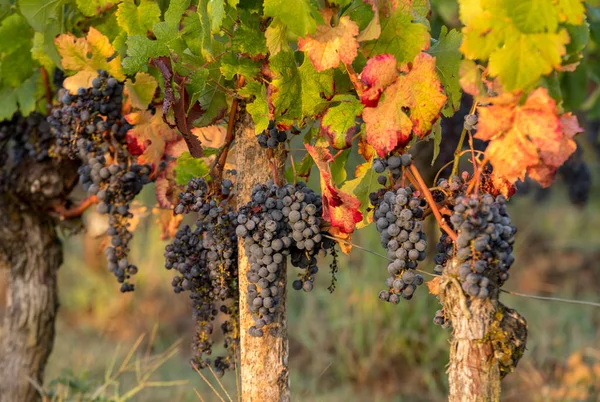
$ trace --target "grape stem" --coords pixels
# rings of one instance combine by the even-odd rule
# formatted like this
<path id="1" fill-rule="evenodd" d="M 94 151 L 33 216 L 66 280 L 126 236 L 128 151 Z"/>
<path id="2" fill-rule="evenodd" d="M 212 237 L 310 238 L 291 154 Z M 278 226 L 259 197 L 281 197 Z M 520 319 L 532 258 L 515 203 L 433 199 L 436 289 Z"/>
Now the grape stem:
<path id="1" fill-rule="evenodd" d="M 454 153 L 453 169 L 452 170 L 451 176 L 457 176 L 459 167 L 459 162 L 464 141 L 466 136 L 467 130 L 464 125 L 461 133 L 460 138 Z M 477 101 L 474 100 L 471 108 L 469 112 L 470 115 L 475 113 L 477 106 Z"/>
<path id="2" fill-rule="evenodd" d="M 455 162 L 454 160 L 451 160 L 439 169 L 433 181 L 434 185 L 437 184 L 440 174 L 441 176 L 442 171 Z M 458 155 L 459 159 L 465 154 L 471 152 L 471 150 L 463 150 L 465 151 L 461 151 Z M 475 150 L 473 151 L 479 155 L 483 155 L 485 153 L 479 150 Z"/>
<path id="3" fill-rule="evenodd" d="M 59 214 L 61 219 L 67 219 L 81 216 L 88 208 L 98 202 L 97 196 L 95 194 L 84 199 L 77 205 L 73 207 L 68 209 L 63 205 L 61 204 L 54 207 L 54 211 Z"/>
<path id="4" fill-rule="evenodd" d="M 441 229 L 444 230 L 453 241 L 457 241 L 457 234 L 448 226 L 446 222 L 443 218 L 435 202 L 431 193 L 428 188 L 425 184 L 418 170 L 414 164 L 411 164 L 409 168 L 411 173 L 413 174 L 419 186 L 418 188 L 426 199 Z"/>
<path id="5" fill-rule="evenodd" d="M 233 97 L 233 98 L 229 115 L 229 119 L 227 129 L 226 136 L 223 147 L 221 148 L 217 157 L 211 170 L 218 178 L 219 183 L 222 178 L 223 169 L 225 165 L 227 158 L 228 152 L 232 143 L 234 139 L 234 128 L 236 117 L 238 102 L 238 97 Z M 240 76 L 238 80 L 238 89 L 244 85 L 244 77 Z"/>
<path id="6" fill-rule="evenodd" d="M 295 167 L 295 163 L 293 157 L 293 156 L 291 153 L 289 154 L 290 158 L 291 166 L 293 174 L 294 186 L 297 184 L 297 172 Z"/>
<path id="7" fill-rule="evenodd" d="M 361 96 L 363 91 L 361 82 L 360 81 L 357 74 L 350 63 L 344 63 L 344 65 L 348 73 L 350 79 L 357 92 L 357 94 L 359 97 Z"/>
<path id="8" fill-rule="evenodd" d="M 44 85 L 45 89 L 45 93 L 46 101 L 47 105 L 52 105 L 53 93 L 50 82 L 48 73 L 45 67 L 41 66 L 43 67 L 40 68 Z"/>

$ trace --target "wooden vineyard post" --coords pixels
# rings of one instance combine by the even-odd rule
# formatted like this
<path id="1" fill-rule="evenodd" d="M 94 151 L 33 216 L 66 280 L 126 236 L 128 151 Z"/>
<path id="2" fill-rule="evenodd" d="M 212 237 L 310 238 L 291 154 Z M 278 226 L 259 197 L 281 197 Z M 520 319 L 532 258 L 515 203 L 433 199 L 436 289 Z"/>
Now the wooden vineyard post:
<path id="1" fill-rule="evenodd" d="M 283 291 L 280 301 L 279 310 L 273 324 L 265 328 L 265 335 L 259 338 L 248 335 L 248 330 L 254 323 L 247 306 L 247 282 L 246 274 L 250 270 L 244 247 L 244 240 L 240 238 L 238 263 L 240 298 L 240 356 L 242 401 L 247 402 L 290 402 L 290 389 L 288 363 L 289 349 L 287 333 L 287 297 L 285 289 L 286 275 L 285 266 L 281 273 L 280 279 Z M 251 116 L 245 112 L 243 105 L 240 105 L 235 128 L 235 144 L 234 149 L 237 173 L 236 182 L 237 206 L 247 203 L 250 199 L 253 185 L 264 183 L 275 175 L 281 180 L 284 180 L 285 153 L 275 150 L 273 159 L 269 158 L 267 150 L 260 147 L 257 141 Z"/>
<path id="2" fill-rule="evenodd" d="M 482 299 L 466 296 L 457 279 L 457 263 L 452 259 L 445 268 L 440 287 L 440 300 L 444 306 L 446 315 L 452 324 L 452 333 L 450 345 L 450 358 L 448 370 L 450 402 L 500 402 L 501 379 L 512 371 L 524 352 L 527 334 L 526 320 L 515 311 L 506 307 L 498 301 L 498 289 L 490 293 L 490 298 Z"/>

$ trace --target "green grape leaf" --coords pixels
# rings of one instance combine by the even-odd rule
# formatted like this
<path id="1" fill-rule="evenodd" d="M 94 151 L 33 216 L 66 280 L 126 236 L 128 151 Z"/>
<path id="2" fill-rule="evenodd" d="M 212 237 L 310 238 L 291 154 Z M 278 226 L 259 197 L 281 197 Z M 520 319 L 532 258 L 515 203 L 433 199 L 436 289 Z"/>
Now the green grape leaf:
<path id="1" fill-rule="evenodd" d="M 273 77 L 267 93 L 268 95 L 269 108 L 273 110 L 274 118 L 283 117 L 290 120 L 294 120 L 300 118 L 302 114 L 302 80 L 297 67 L 293 53 L 289 52 L 280 52 L 275 56 L 270 59 L 270 67 Z"/>
<path id="2" fill-rule="evenodd" d="M 432 167 L 439 156 L 442 137 L 441 119 L 437 119 L 439 120 L 434 124 L 432 131 L 433 138 L 434 142 L 433 147 L 433 153 L 431 165 Z"/>
<path id="3" fill-rule="evenodd" d="M 17 101 L 17 97 L 15 92 L 13 88 L 4 88 L 0 90 L 0 99 L 2 99 L 2 102 L 0 102 L 0 121 L 10 119 L 13 115 L 18 109 Z"/>
<path id="4" fill-rule="evenodd" d="M 206 161 L 202 158 L 193 158 L 189 152 L 185 152 L 177 158 L 175 169 L 175 177 L 177 185 L 185 185 L 193 178 L 205 176 L 209 172 L 210 168 L 206 163 Z"/>
<path id="5" fill-rule="evenodd" d="M 257 81 L 251 81 L 246 83 L 246 85 L 238 91 L 240 95 L 249 98 L 253 96 L 255 97 L 254 102 L 246 104 L 246 108 L 252 117 L 255 127 L 255 132 L 259 133 L 267 129 L 269 122 L 269 110 L 267 100 L 266 88 L 263 84 Z"/>
<path id="6" fill-rule="evenodd" d="M 178 26 L 181 20 L 182 16 L 188 8 L 190 6 L 191 0 L 170 0 L 169 6 L 167 10 L 164 15 L 164 21 L 171 26 Z"/>
<path id="7" fill-rule="evenodd" d="M 85 17 L 92 17 L 96 16 L 104 11 L 109 5 L 111 6 L 115 3 L 110 0 L 76 0 L 77 7 Z"/>
<path id="8" fill-rule="evenodd" d="M 499 78 L 507 90 L 521 89 L 533 86 L 542 75 L 546 75 L 561 64 L 562 57 L 566 52 L 565 46 L 569 39 L 567 32 L 563 30 L 555 34 L 531 34 L 525 35 L 517 34 L 508 38 L 504 46 L 492 54 L 489 59 L 489 70 L 490 74 Z"/>
<path id="9" fill-rule="evenodd" d="M 5 59 L 7 55 L 11 54 L 24 47 L 30 47 L 32 38 L 34 34 L 26 19 L 18 14 L 12 14 L 0 22 L 0 60 Z"/>
<path id="10" fill-rule="evenodd" d="M 56 23 L 58 16 L 58 8 L 65 0 L 18 0 L 18 6 L 21 13 L 35 30 L 42 33 L 48 25 L 52 23 Z"/>
<path id="11" fill-rule="evenodd" d="M 508 15 L 516 27 L 523 33 L 532 33 L 555 32 L 558 26 L 558 16 L 557 11 L 553 2 L 545 0 L 506 0 L 504 6 Z"/>
<path id="12" fill-rule="evenodd" d="M 281 51 L 290 51 L 289 45 L 287 39 L 287 29 L 285 24 L 277 17 L 271 21 L 269 27 L 265 30 L 266 45 L 272 57 Z"/>
<path id="13" fill-rule="evenodd" d="M 373 211 L 369 211 L 370 203 L 369 194 L 378 190 L 383 187 L 377 180 L 378 175 L 372 167 L 373 162 L 372 159 L 356 167 L 355 178 L 345 182 L 341 189 L 344 192 L 352 194 L 360 201 L 360 207 L 359 209 L 362 214 L 363 218 L 361 222 L 357 224 L 357 229 L 367 226 L 372 220 Z"/>
<path id="14" fill-rule="evenodd" d="M 160 9 L 154 1 L 148 0 L 140 0 L 139 5 L 138 5 L 132 0 L 125 0 L 119 4 L 116 14 L 118 23 L 125 31 L 129 35 L 146 35 L 159 20 L 161 14 Z"/>
<path id="15" fill-rule="evenodd" d="M 356 118 L 362 114 L 363 106 L 357 98 L 351 95 L 337 95 L 332 100 L 332 104 L 323 116 L 321 122 L 321 133 L 325 135 L 332 146 L 336 149 L 344 149 L 352 146 L 352 137 L 357 131 L 357 125 Z"/>
<path id="16" fill-rule="evenodd" d="M 37 83 L 39 78 L 39 74 L 34 74 L 28 79 L 21 84 L 16 90 L 16 95 L 17 101 L 19 105 L 19 110 L 22 115 L 26 116 L 35 110 L 37 98 L 36 93 L 38 88 Z"/>
<path id="17" fill-rule="evenodd" d="M 33 74 L 37 66 L 32 57 L 30 50 L 31 45 L 25 45 L 18 49 L 7 57 L 3 58 L 0 64 L 0 75 L 2 86 L 18 87 Z"/>
<path id="18" fill-rule="evenodd" d="M 188 77 L 188 81 L 186 85 L 186 88 L 190 97 L 190 109 L 196 103 L 204 91 L 209 74 L 209 69 L 199 69 L 193 71 Z M 189 109 L 187 112 L 189 113 Z"/>
<path id="19" fill-rule="evenodd" d="M 139 71 L 147 71 L 148 59 L 169 55 L 169 49 L 165 44 L 159 41 L 154 41 L 149 39 L 144 36 L 134 35 L 127 38 L 127 56 L 123 61 L 123 68 L 126 74 L 134 74 Z"/>
<path id="20" fill-rule="evenodd" d="M 422 24 L 413 22 L 413 16 L 402 8 L 398 8 L 389 18 L 381 18 L 381 34 L 377 40 L 364 42 L 362 47 L 368 56 L 372 56 L 385 53 L 394 55 L 399 64 L 404 64 L 412 61 L 421 50 L 426 50 L 429 46 L 430 38 L 428 30 L 426 26 Z"/>
<path id="21" fill-rule="evenodd" d="M 459 70 L 462 56 L 459 50 L 462 39 L 462 34 L 455 30 L 449 32 L 444 25 L 441 30 L 439 38 L 431 47 L 428 53 L 436 58 L 436 68 L 448 99 L 442 111 L 445 117 L 451 116 L 459 109 L 462 94 L 459 79 Z"/>
<path id="22" fill-rule="evenodd" d="M 460 17 L 465 26 L 463 30 L 464 39 L 460 49 L 467 59 L 487 61 L 490 75 L 498 77 L 500 82 L 506 90 L 531 89 L 541 77 L 560 67 L 566 54 L 566 45 L 570 42 L 569 33 L 558 23 L 568 17 L 561 17 L 561 3 L 538 0 L 512 0 L 504 2 L 474 2 L 467 0 L 460 0 Z M 573 15 L 568 19 L 572 18 L 583 23 L 583 14 L 579 20 Z"/>
<path id="23" fill-rule="evenodd" d="M 258 17 L 242 10 L 240 13 L 240 23 L 235 31 L 234 31 L 232 39 L 232 47 L 235 52 L 248 54 L 254 56 L 267 53 L 267 47 L 265 35 L 260 28 L 260 21 Z"/>
<path id="24" fill-rule="evenodd" d="M 307 35 L 315 32 L 317 23 L 315 19 L 316 9 L 309 0 L 296 0 L 292 1 L 284 0 L 264 0 L 264 15 L 268 17 L 278 17 L 280 21 L 284 22 L 289 32 L 297 36 L 303 37 Z"/>
<path id="25" fill-rule="evenodd" d="M 220 31 L 225 15 L 225 4 L 224 0 L 208 0 L 207 7 L 207 12 L 210 19 L 211 33 L 217 33 Z"/>
<path id="26" fill-rule="evenodd" d="M 43 33 L 39 32 L 35 32 L 33 40 L 33 45 L 31 49 L 32 58 L 35 60 L 41 65 L 45 67 L 47 71 L 51 71 L 55 66 L 57 64 L 53 58 L 48 54 L 46 43 L 46 39 Z M 52 46 L 57 57 L 60 62 L 60 58 L 56 52 L 56 49 Z"/>
<path id="27" fill-rule="evenodd" d="M 334 160 L 330 165 L 330 168 L 334 184 L 339 185 L 345 181 L 347 177 L 346 164 L 350 155 L 351 151 L 350 149 L 346 149 L 336 156 Z"/>
<path id="28" fill-rule="evenodd" d="M 327 106 L 326 100 L 330 99 L 334 93 L 334 77 L 333 70 L 328 70 L 321 72 L 317 72 L 311 62 L 306 58 L 303 63 L 298 69 L 302 85 L 302 115 L 312 117 L 321 113 Z"/>
<path id="29" fill-rule="evenodd" d="M 125 90 L 128 95 L 133 107 L 142 110 L 146 110 L 154 97 L 155 92 L 158 86 L 157 80 L 152 76 L 143 72 L 138 72 L 135 77 L 135 82 L 128 78 L 125 83 Z"/>
<path id="30" fill-rule="evenodd" d="M 235 75 L 238 74 L 247 78 L 251 78 L 259 74 L 261 64 L 245 57 L 239 57 L 233 53 L 228 53 L 221 58 L 221 65 L 220 70 L 227 81 L 228 80 L 232 80 Z"/>

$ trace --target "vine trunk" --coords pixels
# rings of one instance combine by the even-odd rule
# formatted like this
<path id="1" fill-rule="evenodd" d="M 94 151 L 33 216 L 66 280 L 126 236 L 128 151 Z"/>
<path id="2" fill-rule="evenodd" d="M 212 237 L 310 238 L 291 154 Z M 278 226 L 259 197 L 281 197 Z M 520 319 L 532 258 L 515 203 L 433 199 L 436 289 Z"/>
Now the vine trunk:
<path id="1" fill-rule="evenodd" d="M 282 293 L 279 306 L 279 311 L 272 325 L 264 328 L 266 334 L 260 338 L 248 336 L 248 329 L 255 324 L 247 307 L 247 280 L 246 275 L 249 270 L 248 260 L 245 254 L 243 239 L 240 239 L 238 264 L 240 297 L 240 343 L 241 393 L 243 402 L 290 402 L 290 388 L 288 362 L 289 350 L 287 331 L 287 317 L 286 270 L 282 269 L 280 277 Z M 284 179 L 285 152 L 275 152 L 273 158 L 269 158 L 267 150 L 261 148 L 257 142 L 252 119 L 245 110 L 244 105 L 240 105 L 235 127 L 235 155 L 237 174 L 236 182 L 237 202 L 238 206 L 250 201 L 253 185 L 265 183 L 269 179 Z"/>
<path id="2" fill-rule="evenodd" d="M 7 287 L 7 305 L 0 330 L 0 402 L 28 402 L 41 400 L 36 386 L 42 386 L 44 369 L 53 346 L 55 331 L 55 320 L 59 304 L 57 289 L 57 271 L 62 261 L 62 246 L 57 236 L 53 222 L 30 212 L 12 216 L 3 209 L 1 215 L 0 241 L 2 245 L 0 269 L 5 276 Z"/>
<path id="3" fill-rule="evenodd" d="M 452 324 L 452 333 L 450 345 L 450 358 L 448 370 L 449 384 L 449 402 L 500 402 L 501 384 L 502 378 L 514 370 L 525 349 L 527 333 L 526 320 L 515 311 L 504 306 L 498 299 L 498 289 L 490 293 L 490 298 L 482 299 L 466 296 L 456 278 L 458 264 L 452 259 L 445 269 L 440 288 L 440 299 L 445 308 L 446 315 Z"/>

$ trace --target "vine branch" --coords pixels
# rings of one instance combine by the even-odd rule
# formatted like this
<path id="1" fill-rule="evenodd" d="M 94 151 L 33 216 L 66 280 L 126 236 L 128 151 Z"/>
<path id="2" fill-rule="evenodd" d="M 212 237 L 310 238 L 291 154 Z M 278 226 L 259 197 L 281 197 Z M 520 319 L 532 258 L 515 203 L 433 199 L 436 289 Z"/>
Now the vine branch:
<path id="1" fill-rule="evenodd" d="M 354 70 L 351 64 L 349 63 L 344 63 L 344 65 L 348 73 L 350 79 L 352 83 L 356 90 L 359 97 L 362 95 L 362 85 L 359 78 L 357 73 Z"/>
<path id="2" fill-rule="evenodd" d="M 452 171 L 451 176 L 456 176 L 458 172 L 459 166 L 459 162 L 461 154 L 462 149 L 466 135 L 467 131 L 466 127 L 463 124 L 463 128 L 461 132 L 460 138 L 454 153 L 454 163 Z M 471 108 L 468 114 L 474 114 L 477 107 L 477 102 L 478 101 L 474 100 Z"/>
<path id="3" fill-rule="evenodd" d="M 409 168 L 411 173 L 413 174 L 419 186 L 420 191 L 421 191 L 429 204 L 432 211 L 441 229 L 444 230 L 453 241 L 457 241 L 457 234 L 448 226 L 446 222 L 443 218 L 435 202 L 431 193 L 426 185 L 423 180 L 415 165 L 411 164 Z"/>
<path id="4" fill-rule="evenodd" d="M 88 208 L 98 202 L 97 196 L 95 194 L 84 199 L 77 205 L 73 207 L 68 209 L 63 205 L 61 204 L 54 207 L 54 211 L 59 214 L 61 219 L 66 219 L 78 217 L 82 215 Z"/>
<path id="5" fill-rule="evenodd" d="M 222 178 L 222 174 L 227 158 L 229 150 L 234 139 L 234 129 L 236 117 L 238 102 L 239 101 L 237 97 L 233 97 L 230 111 L 228 124 L 226 136 L 223 147 L 221 148 L 213 166 L 211 172 L 218 177 L 219 182 Z M 244 76 L 239 76 L 237 87 L 239 88 L 244 85 Z"/>

